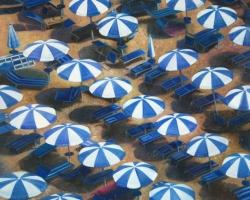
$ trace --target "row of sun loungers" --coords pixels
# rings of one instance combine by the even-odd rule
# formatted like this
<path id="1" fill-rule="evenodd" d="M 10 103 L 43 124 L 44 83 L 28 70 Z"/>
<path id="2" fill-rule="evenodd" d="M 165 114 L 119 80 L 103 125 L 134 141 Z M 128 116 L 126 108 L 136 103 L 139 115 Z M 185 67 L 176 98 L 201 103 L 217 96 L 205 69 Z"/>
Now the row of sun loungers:
<path id="1" fill-rule="evenodd" d="M 79 166 L 75 168 L 62 173 L 59 175 L 65 180 L 69 180 L 67 181 L 73 180 L 80 177 L 85 177 L 87 175 L 91 173 L 91 168 L 81 165 L 79 165 Z"/>
<path id="2" fill-rule="evenodd" d="M 238 55 L 232 57 L 231 60 L 232 64 L 239 64 L 249 60 L 250 58 L 250 50 L 247 51 L 242 53 Z"/>
<path id="3" fill-rule="evenodd" d="M 41 158 L 42 158 L 47 155 L 51 152 L 55 151 L 56 150 L 56 146 L 51 145 L 46 143 L 45 143 L 41 145 L 31 152 L 31 154 L 32 156 L 40 159 Z"/>
<path id="4" fill-rule="evenodd" d="M 182 146 L 186 145 L 182 142 L 178 140 L 179 141 L 174 141 L 163 145 L 153 151 L 153 153 L 154 155 L 159 157 L 164 158 L 175 152 L 179 151 Z"/>
<path id="5" fill-rule="evenodd" d="M 157 67 L 147 72 L 146 73 L 144 79 L 144 83 L 148 84 L 152 84 L 155 79 L 160 77 L 166 74 L 166 71 L 161 69 L 162 68 Z"/>
<path id="6" fill-rule="evenodd" d="M 152 130 L 154 131 L 150 131 L 149 133 L 143 135 L 138 138 L 139 143 L 143 145 L 143 146 L 147 146 L 146 145 L 151 143 L 162 138 L 163 136 L 156 131 Z"/>
<path id="7" fill-rule="evenodd" d="M 104 119 L 106 117 L 114 113 L 119 111 L 120 109 L 121 111 L 121 106 L 120 106 L 116 104 L 111 104 L 107 106 L 100 109 L 95 112 L 94 111 L 93 118 L 93 119 L 98 120 Z"/>
<path id="8" fill-rule="evenodd" d="M 208 185 L 209 184 L 217 181 L 222 180 L 227 177 L 224 175 L 226 174 L 224 174 L 218 169 L 215 170 L 210 172 L 202 176 L 201 175 L 200 183 L 204 185 Z"/>
<path id="9" fill-rule="evenodd" d="M 166 80 L 165 81 L 161 83 L 161 87 L 163 90 L 168 91 L 177 87 L 184 83 L 184 82 L 188 80 L 188 78 L 186 76 L 182 75 L 180 76 L 176 76 Z"/>
<path id="10" fill-rule="evenodd" d="M 235 191 L 234 189 L 234 194 L 237 198 L 239 200 L 249 200 L 250 198 L 250 187 L 248 186 L 244 186 L 239 188 L 238 187 Z"/>
<path id="11" fill-rule="evenodd" d="M 151 70 L 152 70 L 154 63 L 154 61 L 150 60 L 146 60 L 148 61 L 144 61 L 144 62 L 137 65 L 130 69 L 130 73 L 134 78 L 135 76 L 135 78 L 140 76 L 145 73 Z"/>
<path id="12" fill-rule="evenodd" d="M 16 130 L 16 128 L 5 122 L 1 122 L 0 125 L 0 135 L 8 133 L 12 131 Z"/>
<path id="13" fill-rule="evenodd" d="M 177 152 L 171 155 L 170 156 L 170 160 L 172 164 L 177 165 L 183 161 L 187 160 L 192 158 L 192 156 L 188 154 L 187 154 L 185 149 L 182 150 Z"/>
<path id="14" fill-rule="evenodd" d="M 88 175 L 88 176 L 82 178 L 82 183 L 86 184 L 90 184 L 95 185 L 101 183 L 102 183 L 109 180 L 110 179 L 112 179 L 113 171 L 112 169 L 108 169 L 97 173 Z"/>
<path id="15" fill-rule="evenodd" d="M 154 123 L 150 122 L 149 123 L 145 123 L 137 126 L 135 127 L 130 128 L 125 132 L 126 134 L 127 135 L 133 138 L 136 138 L 144 134 L 149 131 L 153 130 L 155 128 Z"/>

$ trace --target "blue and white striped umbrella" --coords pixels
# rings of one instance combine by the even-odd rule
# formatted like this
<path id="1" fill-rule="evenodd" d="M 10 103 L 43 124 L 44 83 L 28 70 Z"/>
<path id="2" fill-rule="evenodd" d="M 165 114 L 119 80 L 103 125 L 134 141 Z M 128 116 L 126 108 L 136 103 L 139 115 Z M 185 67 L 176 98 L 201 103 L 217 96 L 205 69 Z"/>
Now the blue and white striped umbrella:
<path id="1" fill-rule="evenodd" d="M 204 27 L 210 29 L 218 29 L 226 27 L 234 23 L 237 19 L 237 15 L 236 11 L 232 9 L 227 7 L 222 7 L 217 5 L 214 5 L 210 6 L 206 9 L 199 12 L 197 16 L 197 21 Z"/>
<path id="2" fill-rule="evenodd" d="M 223 101 L 225 103 L 231 108 L 238 110 L 245 111 L 249 111 L 250 109 L 250 85 L 244 85 L 237 88 L 230 90 L 226 95 Z"/>
<path id="3" fill-rule="evenodd" d="M 132 34 L 137 30 L 138 26 L 138 21 L 135 17 L 128 15 L 124 13 L 119 13 L 113 12 L 98 22 L 98 24 L 97 24 L 100 34 L 106 37 L 110 38 L 114 38 L 116 39 L 126 37 Z"/>
<path id="4" fill-rule="evenodd" d="M 78 194 L 72 193 L 56 193 L 58 194 L 53 194 L 45 197 L 41 199 L 44 200 L 83 200 L 82 196 Z"/>
<path id="5" fill-rule="evenodd" d="M 73 60 L 68 62 L 62 65 L 58 68 L 57 69 L 57 73 L 62 79 L 67 80 L 73 82 L 82 82 L 91 79 L 95 78 L 101 74 L 102 67 L 101 64 L 95 61 L 90 59 L 86 59 L 82 60 L 75 59 Z"/>
<path id="6" fill-rule="evenodd" d="M 235 43 L 236 44 L 244 46 L 250 46 L 250 27 L 248 26 L 238 26 L 233 28 L 232 28 L 230 32 L 229 33 L 229 39 Z"/>
<path id="7" fill-rule="evenodd" d="M 203 135 L 197 136 L 193 138 L 188 142 L 187 147 L 187 153 L 193 156 L 198 157 L 209 157 L 217 155 L 223 152 L 227 149 L 229 142 L 226 138 L 214 134 L 208 133 L 204 133 Z"/>
<path id="8" fill-rule="evenodd" d="M 89 88 L 90 93 L 91 93 L 95 96 L 105 98 L 120 98 L 126 95 L 132 90 L 132 86 L 130 81 L 124 78 L 116 77 L 106 77 L 106 78 L 99 80 L 98 80 L 92 84 Z"/>
<path id="9" fill-rule="evenodd" d="M 48 144 L 56 146 L 73 146 L 78 145 L 82 143 L 90 138 L 91 133 L 88 127 L 81 125 L 70 123 L 63 123 L 65 124 L 60 124 L 53 127 L 44 134 L 45 140 Z"/>
<path id="10" fill-rule="evenodd" d="M 168 71 L 175 71 L 184 69 L 190 66 L 195 63 L 198 59 L 198 54 L 196 51 L 189 49 L 174 49 L 161 56 L 158 60 L 159 66 L 162 69 Z"/>
<path id="11" fill-rule="evenodd" d="M 20 171 L 11 173 L 0 176 L 0 197 L 7 199 L 16 200 L 22 200 L 37 196 L 46 190 L 47 186 L 47 184 L 44 179 L 34 174 L 27 172 L 23 171 Z"/>
<path id="12" fill-rule="evenodd" d="M 155 50 L 153 40 L 151 35 L 149 35 L 148 38 L 148 50 L 147 55 L 148 57 L 153 59 L 153 57 L 154 59 L 156 55 L 155 54 Z"/>
<path id="13" fill-rule="evenodd" d="M 31 59 L 38 61 L 45 62 L 53 61 L 59 59 L 63 57 L 68 53 L 69 49 L 69 48 L 66 43 L 54 39 L 50 39 L 46 41 L 39 40 L 27 46 L 23 52 L 23 55 L 28 58 Z"/>
<path id="14" fill-rule="evenodd" d="M 74 13 L 79 16 L 86 16 L 91 17 L 99 15 L 107 11 L 111 6 L 111 4 L 109 0 L 72 0 L 69 5 L 69 9 Z"/>
<path id="15" fill-rule="evenodd" d="M 192 84 L 201 89 L 217 89 L 231 82 L 233 78 L 233 72 L 228 69 L 224 67 L 207 67 L 205 68 L 193 75 L 192 80 Z"/>
<path id="16" fill-rule="evenodd" d="M 19 47 L 20 46 L 20 42 L 15 30 L 12 24 L 10 24 L 8 28 L 8 35 L 7 46 L 12 49 L 15 49 Z"/>
<path id="17" fill-rule="evenodd" d="M 85 166 L 90 167 L 95 167 L 102 168 L 110 166 L 118 163 L 125 157 L 125 153 L 123 149 L 119 145 L 115 144 L 112 142 L 101 142 L 85 147 L 80 151 L 78 158 L 81 163 Z"/>
<path id="18" fill-rule="evenodd" d="M 225 158 L 220 169 L 220 171 L 221 171 L 226 175 L 233 178 L 246 178 L 250 176 L 250 154 L 240 153 L 234 153 Z"/>
<path id="19" fill-rule="evenodd" d="M 193 10 L 201 6 L 205 3 L 205 0 L 166 0 L 167 4 L 168 7 L 178 11 L 188 11 Z"/>
<path id="20" fill-rule="evenodd" d="M 155 166 L 152 165 L 148 163 L 142 162 L 128 162 L 121 165 L 115 170 L 113 174 L 113 178 L 116 183 L 118 186 L 130 189 L 138 189 L 146 186 L 153 182 L 156 178 L 158 174 L 157 173 Z"/>
<path id="21" fill-rule="evenodd" d="M 15 88 L 7 85 L 0 85 L 0 109 L 6 109 L 16 104 L 22 100 L 23 96 L 18 89 Z"/>
<path id="22" fill-rule="evenodd" d="M 163 135 L 174 136 L 178 136 L 176 137 L 183 135 L 188 134 L 194 131 L 197 127 L 197 122 L 195 118 L 190 115 L 182 113 L 174 113 L 162 117 L 155 123 L 157 128 L 157 132 L 158 132 Z"/>
<path id="23" fill-rule="evenodd" d="M 123 104 L 123 109 L 125 113 L 134 118 L 140 119 L 153 117 L 158 115 L 164 111 L 165 105 L 164 101 L 156 96 L 141 95 L 136 97 L 135 97 L 127 101 Z"/>
<path id="24" fill-rule="evenodd" d="M 149 200 L 194 200 L 195 198 L 195 194 L 194 190 L 190 187 L 184 184 L 173 183 L 169 182 L 162 181 L 153 185 L 153 189 L 150 191 L 149 196 Z"/>
<path id="25" fill-rule="evenodd" d="M 55 109 L 53 108 L 38 104 L 27 104 L 29 105 L 19 107 L 13 110 L 9 115 L 10 121 L 9 123 L 14 127 L 18 129 L 38 129 L 43 128 L 47 126 L 56 121 L 57 118 Z"/>

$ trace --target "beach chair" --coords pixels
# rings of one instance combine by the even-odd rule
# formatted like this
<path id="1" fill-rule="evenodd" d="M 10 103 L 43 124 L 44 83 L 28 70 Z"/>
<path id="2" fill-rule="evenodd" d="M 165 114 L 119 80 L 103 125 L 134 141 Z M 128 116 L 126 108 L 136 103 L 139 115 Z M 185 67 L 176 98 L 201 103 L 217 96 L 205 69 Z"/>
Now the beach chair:
<path id="1" fill-rule="evenodd" d="M 250 61 L 246 62 L 244 65 L 244 69 L 246 73 L 250 73 Z"/>
<path id="2" fill-rule="evenodd" d="M 73 164 L 67 161 L 63 161 L 51 167 L 47 167 L 42 165 L 40 165 L 36 168 L 35 173 L 36 174 L 39 176 L 40 176 L 46 180 L 47 181 L 49 181 L 57 177 L 62 173 L 67 171 L 73 168 L 74 166 Z"/>
<path id="3" fill-rule="evenodd" d="M 80 98 L 81 94 L 81 87 L 71 87 L 69 88 L 65 88 L 57 89 L 56 91 L 55 100 L 58 101 L 65 103 L 71 103 Z"/>
<path id="4" fill-rule="evenodd" d="M 248 112 L 245 113 L 240 115 L 238 115 L 234 117 L 229 120 L 228 119 L 227 126 L 230 127 L 235 127 L 246 124 L 246 123 L 250 122 L 250 113 Z"/>
<path id="5" fill-rule="evenodd" d="M 45 143 L 41 145 L 35 149 L 31 152 L 31 156 L 35 157 L 40 159 L 41 158 L 47 155 L 51 152 L 55 151 L 56 150 L 56 146 L 51 145 L 46 143 Z"/>
<path id="6" fill-rule="evenodd" d="M 145 56 L 145 51 L 141 49 L 136 49 L 138 50 L 135 50 L 121 57 L 121 61 L 125 64 L 127 64 L 131 62 L 136 60 L 137 59 L 141 58 Z"/>
<path id="7" fill-rule="evenodd" d="M 162 135 L 160 134 L 156 131 L 152 131 L 148 133 L 139 137 L 138 139 L 139 143 L 143 145 L 144 146 L 149 145 L 147 144 L 153 143 L 153 142 L 162 138 Z"/>
<path id="8" fill-rule="evenodd" d="M 33 1 L 27 0 L 18 0 L 22 2 L 24 8 L 29 9 L 39 6 L 47 4 L 50 0 L 31 0 Z"/>
<path id="9" fill-rule="evenodd" d="M 234 194 L 238 200 L 249 200 L 250 198 L 250 187 L 248 186 L 245 186 L 238 188 L 235 190 L 234 189 Z"/>
<path id="10" fill-rule="evenodd" d="M 2 135 L 13 131 L 17 129 L 16 128 L 12 126 L 8 123 L 4 122 L 1 122 L 0 125 L 0 135 Z"/>
<path id="11" fill-rule="evenodd" d="M 104 118 L 104 123 L 107 125 L 112 125 L 119 122 L 123 121 L 129 118 L 129 116 L 125 114 L 125 113 L 121 111 L 122 112 L 118 112 L 110 115 Z"/>
<path id="12" fill-rule="evenodd" d="M 198 50 L 201 52 L 205 52 L 207 51 L 224 39 L 224 36 L 222 34 L 218 33 L 213 35 L 212 35 L 209 37 L 205 37 L 199 40 L 199 41 L 197 45 Z"/>
<path id="13" fill-rule="evenodd" d="M 201 176 L 200 181 L 201 184 L 203 185 L 207 185 L 213 183 L 217 181 L 222 180 L 226 178 L 225 174 L 220 171 L 220 169 L 217 169 Z"/>
<path id="14" fill-rule="evenodd" d="M 187 154 L 185 149 L 182 150 L 177 152 L 171 155 L 170 155 L 169 159 L 170 157 L 171 164 L 177 165 L 182 162 L 192 158 L 192 156 L 188 154 Z"/>
<path id="15" fill-rule="evenodd" d="M 170 91 L 169 90 L 174 88 L 180 85 L 189 79 L 185 76 L 181 75 L 182 76 L 176 76 L 172 78 L 166 80 L 161 83 L 161 88 L 166 91 Z"/>
<path id="16" fill-rule="evenodd" d="M 232 57 L 231 60 L 232 64 L 235 64 L 236 65 L 244 62 L 250 59 L 250 50 L 249 50 L 247 51 L 246 51 L 238 55 Z"/>
<path id="17" fill-rule="evenodd" d="M 171 8 L 167 7 L 168 8 L 165 8 L 157 10 L 152 11 L 147 9 L 146 10 L 147 14 L 156 19 L 162 18 L 170 16 L 173 16 L 180 12 L 181 11 L 177 11 Z"/>
<path id="18" fill-rule="evenodd" d="M 191 83 L 189 83 L 180 87 L 175 90 L 175 95 L 177 98 L 181 98 L 185 96 L 189 95 L 196 91 L 198 88 Z"/>
<path id="19" fill-rule="evenodd" d="M 93 117 L 93 119 L 98 120 L 103 119 L 108 116 L 113 114 L 114 113 L 119 112 L 117 111 L 121 110 L 121 106 L 120 106 L 116 104 L 111 104 L 98 110 L 94 112 Z"/>
<path id="20" fill-rule="evenodd" d="M 62 25 L 63 25 L 63 28 L 69 28 L 73 27 L 74 24 L 75 26 L 75 22 L 71 19 L 69 18 L 65 20 Z"/>
<path id="21" fill-rule="evenodd" d="M 93 24 L 89 24 L 87 25 L 86 25 L 83 27 L 78 28 L 72 31 L 71 34 L 71 40 L 74 42 L 79 42 L 83 40 L 89 39 L 91 36 L 91 30 L 94 30 L 95 29 L 95 25 Z"/>
<path id="22" fill-rule="evenodd" d="M 40 134 L 34 133 L 32 133 L 28 135 L 24 135 L 13 141 L 6 145 L 7 148 L 11 151 L 15 153 L 19 153 L 20 152 L 24 149 L 31 145 L 33 145 L 39 141 L 42 136 Z"/>
<path id="23" fill-rule="evenodd" d="M 159 157 L 164 158 L 177 151 L 184 145 L 184 143 L 178 140 L 179 141 L 174 141 L 170 143 L 165 144 L 159 147 L 153 151 L 153 153 L 154 155 Z"/>
<path id="24" fill-rule="evenodd" d="M 125 131 L 126 135 L 127 135 L 134 138 L 137 137 L 138 137 L 147 132 L 148 131 L 150 131 L 155 128 L 154 123 L 150 122 L 149 123 L 145 123 L 137 126 L 135 127 L 129 128 L 129 129 Z"/>
<path id="25" fill-rule="evenodd" d="M 112 179 L 113 174 L 113 170 L 112 169 L 108 169 L 94 174 L 91 174 L 85 177 L 82 177 L 82 182 L 83 184 L 94 185 L 102 183 L 110 179 Z"/>
<path id="26" fill-rule="evenodd" d="M 144 83 L 148 84 L 152 84 L 155 79 L 157 79 L 157 78 L 162 76 L 166 74 L 166 71 L 161 69 L 162 68 L 157 67 L 147 72 L 146 73 L 144 77 Z"/>
<path id="27" fill-rule="evenodd" d="M 37 14 L 31 11 L 26 10 L 22 12 L 22 14 L 24 17 L 29 19 L 39 24 L 41 28 L 41 30 L 45 30 L 46 29 L 46 25 L 44 19 L 45 18 L 43 18 Z"/>
<path id="28" fill-rule="evenodd" d="M 134 78 L 135 76 L 135 78 L 140 76 L 148 71 L 152 70 L 153 65 L 154 64 L 148 61 L 146 61 L 144 62 L 139 64 L 130 69 L 130 73 Z"/>
<path id="29" fill-rule="evenodd" d="M 67 181 L 73 180 L 77 179 L 75 178 L 83 177 L 87 175 L 91 172 L 91 168 L 81 165 L 79 165 L 79 166 L 71 170 L 69 170 L 60 174 L 60 176 L 65 180 L 69 180 Z"/>

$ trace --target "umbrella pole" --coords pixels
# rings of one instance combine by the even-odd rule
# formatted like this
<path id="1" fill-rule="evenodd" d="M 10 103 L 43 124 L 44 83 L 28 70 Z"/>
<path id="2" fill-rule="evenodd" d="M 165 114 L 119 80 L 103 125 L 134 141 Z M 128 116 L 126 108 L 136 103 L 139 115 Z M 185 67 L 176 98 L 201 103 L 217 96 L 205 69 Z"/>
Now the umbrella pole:
<path id="1" fill-rule="evenodd" d="M 68 154 L 67 158 L 68 156 L 68 160 L 70 163 L 70 148 L 68 144 Z"/>
<path id="2" fill-rule="evenodd" d="M 178 135 L 176 138 L 176 144 L 178 143 L 179 137 Z M 179 152 L 179 146 L 177 145 L 177 152 Z"/>
<path id="3" fill-rule="evenodd" d="M 214 104 L 214 114 L 217 115 L 217 111 L 216 104 L 215 92 L 213 88 L 212 91 Z"/>
<path id="4" fill-rule="evenodd" d="M 81 82 L 80 85 L 80 90 L 81 102 L 83 101 L 83 97 L 82 90 L 83 82 Z"/>
<path id="5" fill-rule="evenodd" d="M 208 157 L 209 161 L 209 168 L 211 172 L 211 161 L 210 157 Z"/>
<path id="6" fill-rule="evenodd" d="M 95 38 L 93 30 L 93 27 L 91 27 L 91 39 L 94 40 Z M 91 26 L 93 26 L 93 22 L 92 17 L 89 17 L 89 19 Z"/>
<path id="7" fill-rule="evenodd" d="M 179 70 L 179 74 L 181 81 L 180 82 L 182 87 L 183 83 L 182 78 L 181 78 L 183 74 L 182 75 L 182 70 Z"/>
<path id="8" fill-rule="evenodd" d="M 65 16 L 64 15 L 64 8 L 62 8 L 66 5 L 64 5 L 64 0 L 60 0 L 60 4 L 62 7 L 60 10 L 61 14 L 61 17 Z"/>

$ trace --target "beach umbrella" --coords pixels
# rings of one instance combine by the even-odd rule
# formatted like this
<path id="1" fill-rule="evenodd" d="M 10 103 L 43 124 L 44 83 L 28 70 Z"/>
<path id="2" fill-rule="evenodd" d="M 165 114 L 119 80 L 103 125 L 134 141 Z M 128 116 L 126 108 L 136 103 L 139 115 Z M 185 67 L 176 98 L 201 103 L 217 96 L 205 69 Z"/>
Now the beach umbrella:
<path id="1" fill-rule="evenodd" d="M 194 190 L 190 187 L 184 184 L 173 183 L 169 182 L 162 181 L 153 185 L 153 189 L 150 191 L 149 196 L 149 200 L 195 200 L 195 194 Z"/>
<path id="2" fill-rule="evenodd" d="M 73 60 L 66 63 L 57 68 L 57 73 L 62 79 L 67 80 L 73 82 L 82 82 L 90 79 L 94 79 L 101 74 L 102 67 L 101 64 L 93 60 L 89 59 L 77 60 L 79 59 L 73 59 Z"/>
<path id="3" fill-rule="evenodd" d="M 201 89 L 207 89 L 212 90 L 213 95 L 214 99 L 215 111 L 217 114 L 216 107 L 215 94 L 215 90 L 224 86 L 232 81 L 233 77 L 233 72 L 228 69 L 224 67 L 207 67 L 205 68 L 193 75 L 192 80 L 192 84 Z"/>
<path id="4" fill-rule="evenodd" d="M 250 176 L 250 154 L 240 153 L 234 153 L 225 158 L 220 169 L 220 171 L 224 173 L 226 175 L 232 178 L 246 178 Z"/>
<path id="5" fill-rule="evenodd" d="M 99 21 L 97 25 L 100 33 L 102 35 L 109 38 L 118 39 L 129 36 L 129 35 L 134 34 L 138 27 L 138 20 L 134 17 L 124 13 L 120 13 L 112 12 L 111 13 L 101 20 Z"/>
<path id="6" fill-rule="evenodd" d="M 16 104 L 22 100 L 23 96 L 19 90 L 11 86 L 5 85 L 0 85 L 0 109 L 6 109 Z"/>
<path id="7" fill-rule="evenodd" d="M 53 108 L 38 104 L 27 104 L 29 105 L 19 107 L 15 109 L 10 113 L 9 117 L 10 121 L 9 123 L 14 127 L 18 129 L 34 129 L 34 130 L 46 127 L 47 126 L 56 121 L 57 118 L 55 109 Z"/>
<path id="8" fill-rule="evenodd" d="M 125 153 L 121 146 L 118 145 L 112 142 L 106 141 L 108 142 L 100 142 L 83 148 L 79 153 L 79 154 L 78 158 L 81 164 L 88 167 L 95 167 L 102 168 L 110 166 L 118 163 L 125 157 Z"/>
<path id="9" fill-rule="evenodd" d="M 82 196 L 78 194 L 72 193 L 56 193 L 58 194 L 53 194 L 45 197 L 41 199 L 44 200 L 83 200 Z"/>
<path id="10" fill-rule="evenodd" d="M 154 59 L 156 55 L 155 54 L 155 50 L 153 40 L 151 35 L 149 33 L 148 40 L 148 49 L 147 56 L 152 59 Z"/>
<path id="11" fill-rule="evenodd" d="M 126 95 L 132 90 L 132 86 L 129 80 L 128 80 L 124 78 L 116 77 L 106 77 L 106 78 L 99 80 L 98 80 L 92 84 L 89 88 L 90 93 L 98 97 L 114 99 L 115 98 L 120 98 Z"/>
<path id="12" fill-rule="evenodd" d="M 210 6 L 206 9 L 199 12 L 197 16 L 197 21 L 204 27 L 210 29 L 218 29 L 226 27 L 234 23 L 237 19 L 237 15 L 236 11 L 230 8 L 216 5 L 211 5 L 213 6 Z"/>
<path id="13" fill-rule="evenodd" d="M 20 46 L 20 41 L 12 24 L 9 24 L 8 31 L 8 35 L 7 46 L 13 50 L 11 51 L 16 51 L 14 50 Z"/>
<path id="14" fill-rule="evenodd" d="M 250 85 L 244 85 L 237 88 L 230 90 L 226 95 L 223 101 L 229 107 L 237 110 L 244 111 L 249 111 L 250 109 Z"/>
<path id="15" fill-rule="evenodd" d="M 23 55 L 28 58 L 31 59 L 38 61 L 45 62 L 53 61 L 59 59 L 63 57 L 68 53 L 69 49 L 69 48 L 66 43 L 54 39 L 50 39 L 46 41 L 39 40 L 34 42 L 26 47 L 23 52 Z"/>
<path id="16" fill-rule="evenodd" d="M 250 27 L 248 26 L 238 26 L 233 28 L 232 28 L 230 32 L 229 33 L 229 39 L 235 43 L 236 44 L 244 46 L 250 46 Z"/>
<path id="17" fill-rule="evenodd" d="M 141 95 L 136 97 L 135 97 L 127 101 L 123 104 L 123 109 L 125 113 L 134 118 L 140 119 L 153 117 L 158 115 L 164 111 L 165 105 L 164 101 L 156 96 Z"/>
<path id="18" fill-rule="evenodd" d="M 113 178 L 116 183 L 118 186 L 130 189 L 138 189 L 146 186 L 153 182 L 156 178 L 158 174 L 157 173 L 155 166 L 145 162 L 128 162 L 121 165 L 115 170 L 113 174 Z"/>
<path id="19" fill-rule="evenodd" d="M 39 176 L 36 175 L 28 172 L 22 171 L 18 171 L 16 172 L 10 173 L 0 176 L 0 197 L 7 199 L 16 200 L 22 200 L 31 198 L 37 196 L 46 190 L 47 186 L 47 184 L 44 179 Z"/>

